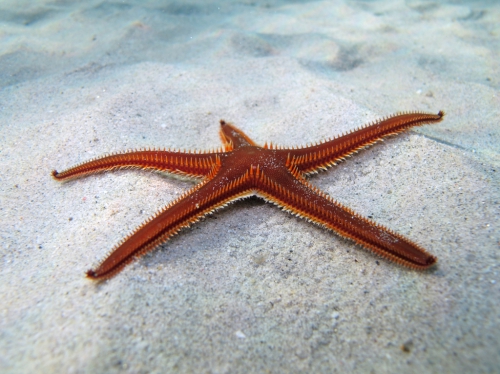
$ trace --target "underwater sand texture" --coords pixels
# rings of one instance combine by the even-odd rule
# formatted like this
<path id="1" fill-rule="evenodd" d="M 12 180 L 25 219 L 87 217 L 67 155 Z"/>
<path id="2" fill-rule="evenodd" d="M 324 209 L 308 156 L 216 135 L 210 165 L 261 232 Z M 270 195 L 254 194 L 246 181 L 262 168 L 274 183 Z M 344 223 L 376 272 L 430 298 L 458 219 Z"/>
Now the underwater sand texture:
<path id="1" fill-rule="evenodd" d="M 500 365 L 499 151 L 500 137 L 499 27 L 500 7 L 496 2 L 418 1 L 191 2 L 139 1 L 80 3 L 57 1 L 22 2 L 10 0 L 0 4 L 0 236 L 0 372 L 32 372 L 105 373 L 178 372 L 184 373 L 339 372 L 497 372 Z M 417 129 L 380 143 L 311 178 L 313 184 L 342 203 L 422 245 L 440 260 L 429 272 L 412 271 L 389 262 L 328 231 L 255 198 L 237 202 L 209 216 L 100 285 L 84 278 L 85 271 L 105 256 L 120 239 L 193 184 L 149 171 L 121 170 L 59 184 L 49 174 L 105 153 L 145 147 L 205 149 L 219 147 L 219 118 L 234 123 L 260 145 L 267 141 L 288 146 L 319 142 L 394 112 L 416 110 L 436 113 L 441 109 L 448 113 L 442 123 Z"/>

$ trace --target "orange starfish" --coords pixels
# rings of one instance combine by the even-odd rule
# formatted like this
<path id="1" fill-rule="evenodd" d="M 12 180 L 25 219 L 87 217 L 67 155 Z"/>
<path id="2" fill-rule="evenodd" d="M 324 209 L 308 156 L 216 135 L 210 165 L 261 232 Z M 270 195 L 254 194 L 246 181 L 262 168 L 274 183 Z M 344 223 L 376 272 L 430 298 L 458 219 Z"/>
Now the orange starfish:
<path id="1" fill-rule="evenodd" d="M 353 212 L 313 186 L 306 180 L 305 176 L 334 165 L 347 156 L 388 136 L 402 132 L 412 127 L 441 121 L 445 113 L 441 111 L 436 115 L 423 113 L 404 113 L 389 117 L 360 128 L 345 135 L 307 147 L 289 148 L 270 145 L 258 146 L 245 134 L 234 126 L 222 120 L 220 133 L 224 146 L 224 150 L 205 152 L 186 152 L 166 150 L 143 150 L 109 155 L 86 162 L 61 172 L 52 171 L 53 178 L 60 180 L 66 180 L 98 172 L 121 168 L 135 167 L 179 174 L 203 180 L 149 219 L 119 243 L 97 267 L 87 272 L 88 277 L 101 280 L 114 276 L 133 260 L 152 250 L 184 228 L 196 222 L 202 217 L 231 202 L 249 196 L 258 196 L 281 207 L 285 210 L 331 230 L 390 260 L 414 269 L 426 269 L 438 262 L 436 258 L 408 239 Z"/>

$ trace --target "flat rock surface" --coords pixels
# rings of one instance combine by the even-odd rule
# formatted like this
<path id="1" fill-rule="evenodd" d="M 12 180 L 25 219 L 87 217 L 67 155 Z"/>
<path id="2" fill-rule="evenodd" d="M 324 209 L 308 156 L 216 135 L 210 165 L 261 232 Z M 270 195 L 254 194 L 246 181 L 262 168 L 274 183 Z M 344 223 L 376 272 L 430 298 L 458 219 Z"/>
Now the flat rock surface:
<path id="1" fill-rule="evenodd" d="M 497 372 L 500 365 L 499 149 L 500 137 L 499 5 L 495 2 L 366 1 L 268 1 L 188 2 L 140 1 L 67 3 L 44 0 L 35 3 L 9 0 L 0 3 L 0 239 L 0 371 L 4 373 L 37 372 L 94 373 L 203 373 L 354 372 L 389 373 Z M 387 139 L 310 178 L 312 183 L 336 200 L 415 241 L 439 258 L 438 266 L 427 272 L 412 271 L 387 261 L 334 234 L 256 198 L 239 201 L 204 218 L 108 281 L 96 284 L 83 275 L 131 231 L 194 183 L 142 170 L 123 170 L 60 183 L 51 178 L 51 169 L 61 170 L 102 154 L 137 148 L 209 149 L 219 147 L 219 118 L 234 123 L 258 144 L 305 145 L 338 135 L 397 111 L 446 112 L 445 121 Z"/>

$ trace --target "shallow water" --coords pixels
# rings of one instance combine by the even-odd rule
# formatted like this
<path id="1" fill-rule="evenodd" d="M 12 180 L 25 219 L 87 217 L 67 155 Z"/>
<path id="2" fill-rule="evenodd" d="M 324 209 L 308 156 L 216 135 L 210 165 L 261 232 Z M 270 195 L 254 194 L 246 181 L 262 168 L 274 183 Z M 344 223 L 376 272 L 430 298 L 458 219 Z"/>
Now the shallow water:
<path id="1" fill-rule="evenodd" d="M 280 1 L 174 2 L 162 1 L 96 1 L 76 2 L 54 1 L 16 1 L 3 1 L 0 7 L 0 87 L 10 87 L 50 77 L 56 81 L 71 75 L 89 76 L 103 70 L 111 70 L 143 62 L 155 62 L 180 66 L 202 66 L 214 71 L 220 70 L 229 61 L 234 64 L 256 59 L 284 59 L 297 62 L 307 73 L 345 85 L 357 99 L 367 106 L 373 105 L 372 95 L 380 90 L 390 91 L 393 85 L 413 95 L 411 103 L 393 103 L 387 108 L 375 105 L 382 114 L 396 110 L 415 110 L 419 104 L 433 110 L 440 104 L 440 96 L 471 95 L 472 104 L 444 109 L 458 118 L 457 128 L 428 130 L 433 137 L 493 157 L 499 141 L 498 128 L 491 125 L 498 116 L 496 93 L 500 84 L 498 77 L 498 27 L 496 2 L 477 2 L 393 1 L 379 2 L 357 1 L 336 2 Z M 496 109 L 482 117 L 479 112 L 489 105 Z M 254 77 L 240 77 L 250 86 Z M 8 104 L 1 108 L 8 113 Z"/>
<path id="2" fill-rule="evenodd" d="M 176 1 L 33 1 L 3 0 L 0 4 L 0 206 L 0 293 L 2 297 L 0 324 L 0 372 L 231 372 L 496 372 L 500 364 L 499 213 L 500 75 L 500 7 L 497 1 Z M 50 170 L 64 168 L 108 152 L 145 147 L 204 149 L 219 147 L 218 122 L 221 117 L 236 124 L 258 143 L 301 145 L 335 136 L 397 111 L 446 111 L 445 121 L 435 126 L 426 126 L 371 147 L 310 181 L 330 196 L 425 246 L 441 260 L 436 270 L 426 273 L 412 272 L 381 259 L 331 233 L 255 200 L 239 202 L 195 225 L 109 281 L 97 286 L 83 277 L 84 272 L 136 226 L 192 185 L 142 171 L 121 171 L 61 184 L 51 180 Z"/>

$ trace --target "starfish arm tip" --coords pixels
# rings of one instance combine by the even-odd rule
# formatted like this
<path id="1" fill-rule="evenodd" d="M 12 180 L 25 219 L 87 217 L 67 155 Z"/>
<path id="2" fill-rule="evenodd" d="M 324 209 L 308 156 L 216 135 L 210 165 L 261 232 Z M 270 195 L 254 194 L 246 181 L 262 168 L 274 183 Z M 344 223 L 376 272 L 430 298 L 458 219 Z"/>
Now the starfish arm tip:
<path id="1" fill-rule="evenodd" d="M 427 260 L 427 267 L 432 267 L 437 264 L 438 260 L 438 258 L 434 256 L 430 255 Z"/>
<path id="2" fill-rule="evenodd" d="M 412 269 L 423 271 L 428 270 L 434 268 L 438 261 L 437 257 L 434 256 L 430 254 L 426 254 L 428 255 L 420 261 L 414 261 L 410 259 L 406 258 L 407 259 L 399 259 L 401 260 L 389 258 L 389 260 L 393 260 L 393 261 L 401 264 Z"/>
<path id="3" fill-rule="evenodd" d="M 99 278 L 98 274 L 92 269 L 89 269 L 86 273 L 86 277 L 91 279 L 94 280 L 98 280 Z"/>

